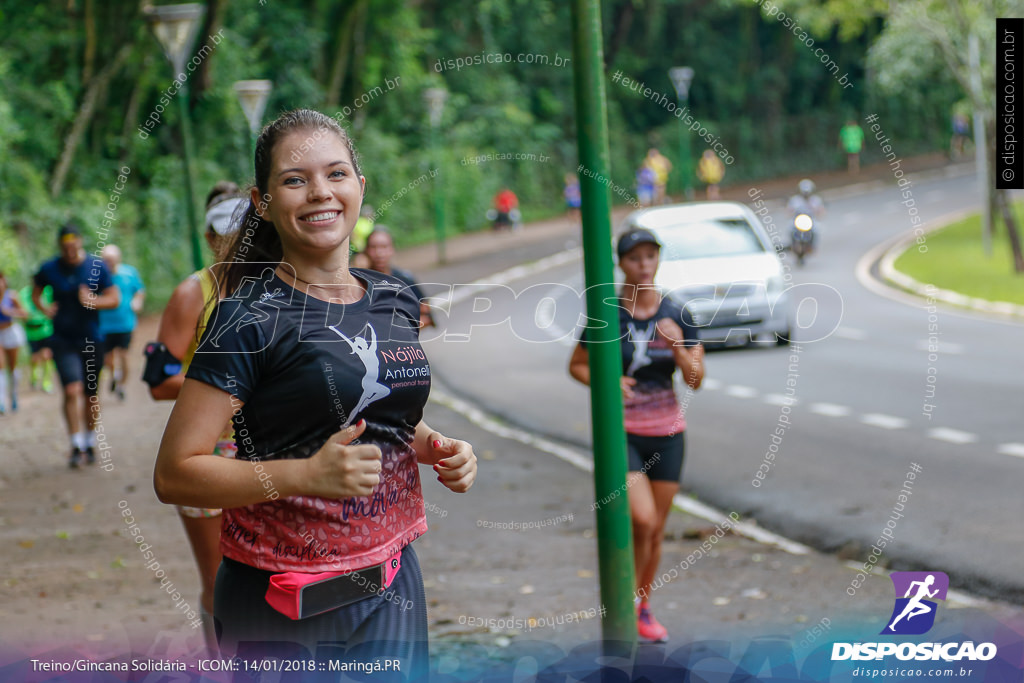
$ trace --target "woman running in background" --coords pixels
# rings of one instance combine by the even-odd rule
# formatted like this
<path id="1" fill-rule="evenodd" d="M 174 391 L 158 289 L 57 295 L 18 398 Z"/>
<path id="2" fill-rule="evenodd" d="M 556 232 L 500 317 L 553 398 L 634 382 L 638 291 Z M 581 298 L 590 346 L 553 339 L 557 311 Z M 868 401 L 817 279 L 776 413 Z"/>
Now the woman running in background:
<path id="1" fill-rule="evenodd" d="M 11 413 L 16 412 L 18 408 L 17 394 L 19 374 L 17 367 L 19 350 L 26 344 L 25 333 L 17 320 L 25 320 L 29 316 L 22 306 L 14 289 L 9 287 L 4 274 L 0 271 L 0 361 L 0 416 L 6 413 L 5 403 L 9 395 Z"/>
<path id="2" fill-rule="evenodd" d="M 648 599 L 660 559 L 662 539 L 673 496 L 678 492 L 684 456 L 684 434 L 686 422 L 673 387 L 673 374 L 678 367 L 685 383 L 694 390 L 699 388 L 704 376 L 703 350 L 689 312 L 667 297 L 662 297 L 653 282 L 659 264 L 660 244 L 650 231 L 635 228 L 621 236 L 617 249 L 624 281 L 619 300 L 620 334 L 623 372 L 621 383 L 624 400 L 628 463 L 627 487 L 632 521 L 637 587 L 638 634 L 646 640 L 660 642 L 667 640 L 667 631 L 652 615 Z M 570 361 L 569 370 L 572 377 L 589 387 L 588 343 L 585 329 Z"/>
<path id="3" fill-rule="evenodd" d="M 200 336 L 205 328 L 213 306 L 205 305 L 217 291 L 214 269 L 202 269 L 192 274 L 175 289 L 161 318 L 156 342 L 148 346 L 146 351 L 148 360 L 145 378 L 149 384 L 152 397 L 157 400 L 176 400 Z M 212 615 L 214 607 L 214 583 L 221 560 L 220 541 L 222 510 L 215 508 L 178 506 L 179 515 L 186 531 L 200 575 L 202 589 L 200 600 L 205 639 L 211 652 L 217 652 Z M 232 220 L 233 214 L 248 200 L 239 194 L 239 186 L 229 181 L 220 181 L 207 196 L 206 235 L 207 244 L 220 261 L 231 238 L 238 228 L 238 222 Z M 227 420 L 214 449 L 215 454 L 233 458 L 236 449 L 230 424 Z"/>
<path id="4" fill-rule="evenodd" d="M 19 293 L 22 304 L 28 315 L 25 321 L 25 330 L 30 352 L 30 387 L 34 390 L 41 389 L 48 394 L 53 392 L 53 355 L 49 345 L 49 340 L 53 333 L 53 323 L 32 301 L 32 285 L 26 285 Z M 39 298 L 46 307 L 52 305 L 52 288 L 46 287 Z"/>

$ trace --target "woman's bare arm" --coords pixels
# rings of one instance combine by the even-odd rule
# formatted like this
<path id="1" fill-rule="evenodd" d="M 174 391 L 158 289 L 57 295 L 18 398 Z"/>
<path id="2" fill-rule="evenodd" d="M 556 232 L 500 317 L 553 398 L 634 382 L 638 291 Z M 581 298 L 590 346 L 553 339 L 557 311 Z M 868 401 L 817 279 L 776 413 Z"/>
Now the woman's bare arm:
<path id="1" fill-rule="evenodd" d="M 192 340 L 196 333 L 196 327 L 205 305 L 200 284 L 195 278 L 190 277 L 179 284 L 174 291 L 162 315 L 156 339 L 165 345 L 169 352 L 179 359 L 183 359 Z M 184 381 L 184 372 L 170 377 L 155 387 L 150 388 L 151 396 L 157 400 L 172 400 L 176 399 Z"/>
<path id="2" fill-rule="evenodd" d="M 205 508 L 233 508 L 269 501 L 268 491 L 275 489 L 281 497 L 305 495 L 333 498 L 370 495 L 378 482 L 381 468 L 381 450 L 375 445 L 347 445 L 366 429 L 363 421 L 332 435 L 321 449 L 309 459 L 290 459 L 261 462 L 223 457 L 211 454 L 218 437 L 235 410 L 241 409 L 242 402 L 220 389 L 193 379 L 186 379 L 168 421 L 160 446 L 154 471 L 154 488 L 161 502 Z"/>

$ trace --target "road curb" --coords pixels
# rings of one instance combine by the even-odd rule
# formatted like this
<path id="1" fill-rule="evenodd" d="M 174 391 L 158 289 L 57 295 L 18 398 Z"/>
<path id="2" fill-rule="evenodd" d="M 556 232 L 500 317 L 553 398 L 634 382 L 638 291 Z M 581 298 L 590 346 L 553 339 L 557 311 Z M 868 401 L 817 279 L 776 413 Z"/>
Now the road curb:
<path id="1" fill-rule="evenodd" d="M 922 283 L 895 268 L 895 262 L 918 238 L 918 230 L 925 236 L 944 228 L 976 212 L 972 210 L 967 210 L 943 217 L 943 223 L 909 232 L 899 237 L 888 247 L 877 261 L 879 274 L 884 282 L 903 291 L 924 299 L 929 303 L 937 301 L 974 311 L 983 315 L 1024 322 L 1024 307 L 1010 302 L 995 302 L 975 297 L 971 297 L 955 291 L 937 288 L 935 285 Z M 867 276 L 872 277 L 871 270 L 869 266 Z"/>
<path id="2" fill-rule="evenodd" d="M 544 433 L 524 427 L 508 417 L 462 399 L 449 386 L 444 390 L 434 388 L 431 393 L 430 400 L 458 414 L 485 430 L 501 438 L 513 440 L 535 449 L 552 455 L 587 473 L 593 472 L 593 462 L 571 448 L 552 440 Z M 684 512 L 730 530 L 735 534 L 765 545 L 774 547 L 793 555 L 803 555 L 811 553 L 812 549 L 806 545 L 760 527 L 754 522 L 737 520 L 727 516 L 725 512 L 699 500 L 677 493 L 673 498 L 673 504 Z"/>

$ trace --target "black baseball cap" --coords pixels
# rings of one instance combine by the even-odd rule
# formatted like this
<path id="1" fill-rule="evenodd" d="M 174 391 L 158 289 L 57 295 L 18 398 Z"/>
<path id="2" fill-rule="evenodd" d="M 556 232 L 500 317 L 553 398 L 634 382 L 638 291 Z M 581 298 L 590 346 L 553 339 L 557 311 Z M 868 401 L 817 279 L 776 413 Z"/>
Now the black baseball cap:
<path id="1" fill-rule="evenodd" d="M 638 245 L 645 243 L 653 244 L 660 249 L 661 245 L 653 233 L 643 228 L 635 228 L 628 231 L 621 236 L 618 242 L 617 251 L 619 258 L 621 258 Z"/>
<path id="2" fill-rule="evenodd" d="M 58 235 L 58 241 L 63 242 L 67 236 L 81 237 L 82 235 L 80 228 L 75 223 L 67 223 L 60 228 Z"/>

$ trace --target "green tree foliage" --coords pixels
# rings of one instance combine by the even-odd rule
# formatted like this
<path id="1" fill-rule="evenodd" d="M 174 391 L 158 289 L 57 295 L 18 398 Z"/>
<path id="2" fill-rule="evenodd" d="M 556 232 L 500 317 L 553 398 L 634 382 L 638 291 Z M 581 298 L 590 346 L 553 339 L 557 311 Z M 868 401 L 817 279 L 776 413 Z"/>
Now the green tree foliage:
<path id="1" fill-rule="evenodd" d="M 803 12 L 828 17 L 843 31 L 852 32 L 870 15 L 887 9 L 885 29 L 870 47 L 867 63 L 874 73 L 878 91 L 883 96 L 910 93 L 902 98 L 904 106 L 921 106 L 927 92 L 926 84 L 951 79 L 959 89 L 958 102 L 951 109 L 976 111 L 981 121 L 985 146 L 990 160 L 995 157 L 995 128 L 996 110 L 995 64 L 997 40 L 995 17 L 1019 17 L 1024 10 L 1023 0 L 903 0 L 887 8 L 876 6 L 877 0 L 860 5 L 850 4 L 850 0 L 788 0 L 800 5 Z M 987 176 L 985 221 L 988 225 L 994 212 L 1000 207 L 1012 251 L 1015 272 L 1024 274 L 1024 250 L 1004 192 L 998 197 L 990 162 L 983 172 Z M 972 77 L 972 59 L 977 59 L 977 83 Z M 972 39 L 977 53 L 971 57 Z"/>
<path id="2" fill-rule="evenodd" d="M 199 195 L 220 178 L 251 183 L 252 153 L 248 129 L 231 85 L 238 79 L 268 79 L 275 83 L 264 120 L 294 107 L 315 107 L 337 116 L 351 131 L 362 156 L 369 204 L 386 208 L 379 220 L 392 228 L 400 244 L 432 238 L 431 171 L 441 165 L 450 233 L 483 227 L 493 194 L 504 185 L 517 192 L 527 219 L 561 210 L 562 176 L 576 167 L 569 7 L 558 0 L 308 0 L 260 3 L 212 0 L 192 54 L 211 44 L 189 81 Z M 90 248 L 101 238 L 104 219 L 112 223 L 108 236 L 146 276 L 156 306 L 190 268 L 184 213 L 181 124 L 177 107 L 166 95 L 174 76 L 136 0 L 42 0 L 0 5 L 0 205 L 0 266 L 18 287 L 53 249 L 56 229 L 65 219 L 80 222 Z M 603 3 L 607 74 L 621 73 L 676 101 L 667 69 L 685 63 L 697 71 L 690 93 L 690 110 L 736 157 L 726 181 L 832 168 L 841 163 L 835 136 L 844 117 L 871 112 L 890 117 L 892 137 L 903 144 L 902 155 L 946 147 L 949 108 L 956 99 L 953 79 L 940 69 L 896 92 L 877 88 L 869 77 L 868 48 L 884 27 L 883 8 L 865 12 L 855 0 L 793 1 L 808 16 L 808 32 L 850 78 L 845 89 L 806 44 L 769 12 L 766 0 L 607 0 Z M 681 134 L 689 134 L 667 108 L 609 80 L 607 86 L 614 182 L 628 189 L 648 145 L 658 145 L 675 163 Z M 441 85 L 449 91 L 435 155 L 422 92 Z M 114 200 L 114 187 L 123 168 L 129 170 L 127 188 Z M 856 15 L 845 22 L 830 21 L 830 13 Z M 219 30 L 223 39 L 214 46 L 209 35 Z M 695 155 L 705 143 L 692 136 Z"/>

